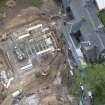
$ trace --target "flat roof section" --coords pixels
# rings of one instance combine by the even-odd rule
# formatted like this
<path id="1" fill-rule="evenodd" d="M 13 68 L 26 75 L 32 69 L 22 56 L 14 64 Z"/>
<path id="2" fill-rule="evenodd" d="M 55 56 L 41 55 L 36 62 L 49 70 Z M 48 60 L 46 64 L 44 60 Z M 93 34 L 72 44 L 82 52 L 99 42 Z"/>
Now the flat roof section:
<path id="1" fill-rule="evenodd" d="M 105 0 L 95 0 L 97 4 L 99 10 L 101 10 L 105 9 Z"/>

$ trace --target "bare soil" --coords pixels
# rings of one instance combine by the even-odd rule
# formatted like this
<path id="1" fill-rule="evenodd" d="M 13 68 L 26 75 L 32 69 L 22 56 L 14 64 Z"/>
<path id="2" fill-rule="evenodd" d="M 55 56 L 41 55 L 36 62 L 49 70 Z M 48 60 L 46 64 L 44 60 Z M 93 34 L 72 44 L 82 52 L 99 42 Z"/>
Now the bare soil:
<path id="1" fill-rule="evenodd" d="M 7 7 L 5 4 L 0 6 L 0 13 L 5 13 L 6 17 L 5 15 L 5 18 L 1 19 L 0 22 L 0 30 L 1 28 L 0 32 L 4 30 L 4 32 L 7 28 L 8 29 L 15 27 L 19 25 L 22 25 L 28 22 L 30 22 L 34 20 L 38 20 L 37 19 L 41 20 L 42 18 L 40 13 L 44 13 L 42 12 L 46 13 L 46 18 L 47 18 L 52 14 L 54 14 L 58 12 L 58 8 L 57 7 L 54 3 L 53 0 L 43 0 L 43 4 L 41 6 L 37 7 L 33 6 L 33 0 L 16 0 L 16 6 L 15 6 L 11 8 Z"/>

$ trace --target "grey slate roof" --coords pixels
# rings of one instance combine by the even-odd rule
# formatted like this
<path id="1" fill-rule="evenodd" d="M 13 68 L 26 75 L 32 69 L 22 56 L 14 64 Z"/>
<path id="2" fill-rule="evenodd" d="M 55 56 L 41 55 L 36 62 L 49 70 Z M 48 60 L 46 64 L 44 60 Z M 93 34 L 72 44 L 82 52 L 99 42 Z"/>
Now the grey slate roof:
<path id="1" fill-rule="evenodd" d="M 75 59 L 77 64 L 80 65 L 80 60 L 79 62 L 78 56 L 76 51 L 76 47 L 74 42 L 70 34 L 70 33 L 72 29 L 72 24 L 68 24 L 64 25 L 64 23 L 61 28 L 63 34 L 64 34 L 66 41 L 66 42 L 71 50 L 72 53 L 74 58 Z"/>
<path id="2" fill-rule="evenodd" d="M 82 26 L 80 28 L 82 34 L 85 41 L 90 41 L 94 43 L 97 47 L 98 49 L 97 53 L 99 56 L 100 52 L 102 52 L 105 48 L 105 32 L 103 31 L 100 32 L 96 31 L 98 27 L 98 25 L 99 27 L 101 23 L 98 18 L 96 14 L 97 12 L 97 11 L 94 5 L 93 5 L 89 7 L 86 7 L 82 4 L 84 4 L 83 0 L 69 0 L 71 1 L 70 4 L 71 9 L 73 14 L 75 18 L 75 21 L 78 21 L 82 19 L 80 18 L 84 18 L 86 21 L 82 23 Z M 65 2 L 67 1 L 65 0 L 64 0 Z"/>
<path id="3" fill-rule="evenodd" d="M 84 55 L 84 57 L 85 57 L 87 62 L 91 62 L 90 61 L 92 62 L 95 61 L 97 57 L 97 52 L 96 54 L 97 48 L 90 42 L 83 42 L 85 43 L 81 43 L 81 49 Z"/>

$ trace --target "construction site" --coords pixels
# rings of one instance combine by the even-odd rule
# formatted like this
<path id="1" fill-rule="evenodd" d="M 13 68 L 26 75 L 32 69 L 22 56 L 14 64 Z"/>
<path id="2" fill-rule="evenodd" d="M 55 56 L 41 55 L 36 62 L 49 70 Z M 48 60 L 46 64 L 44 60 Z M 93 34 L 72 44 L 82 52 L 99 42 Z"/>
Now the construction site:
<path id="1" fill-rule="evenodd" d="M 57 25 L 54 21 L 50 23 L 50 24 L 43 21 L 37 22 L 36 21 L 18 28 L 15 28 L 8 32 L 8 34 L 4 33 L 3 36 L 3 42 L 1 39 L 1 44 L 2 48 L 0 51 L 1 53 L 0 58 L 1 56 L 0 67 L 0 74 L 1 72 L 0 79 L 0 104 L 3 105 L 60 105 L 68 105 L 71 103 L 65 98 L 64 89 L 61 83 L 61 81 L 60 72 L 65 69 L 64 63 L 65 65 L 65 57 L 62 53 L 61 48 L 62 44 L 59 40 L 59 35 L 57 31 Z"/>
<path id="2" fill-rule="evenodd" d="M 70 105 L 71 103 L 65 95 L 65 89 L 62 84 L 61 82 L 62 82 L 60 75 L 61 71 L 65 69 L 65 58 L 66 60 L 64 53 L 62 52 L 62 48 L 63 44 L 60 40 L 60 35 L 58 31 L 60 20 L 61 15 L 61 10 L 50 0 L 43 0 L 43 3 L 40 9 L 29 5 L 28 2 L 29 1 L 25 2 L 28 6 L 27 8 L 23 8 L 25 5 L 21 4 L 24 0 L 19 2 L 14 0 L 13 5 L 14 3 L 13 7 L 9 7 L 7 11 L 9 12 L 9 10 L 14 12 L 14 15 L 18 8 L 19 10 L 21 9 L 17 7 L 20 2 L 20 6 L 23 5 L 21 11 L 20 11 L 13 17 L 11 13 L 6 15 L 10 16 L 6 19 L 5 17 L 5 30 L 1 31 L 0 38 L 0 105 Z M 12 11 L 11 8 L 15 8 Z M 5 5 L 7 6 L 8 1 Z M 9 21 L 8 20 L 10 18 L 11 18 Z"/>

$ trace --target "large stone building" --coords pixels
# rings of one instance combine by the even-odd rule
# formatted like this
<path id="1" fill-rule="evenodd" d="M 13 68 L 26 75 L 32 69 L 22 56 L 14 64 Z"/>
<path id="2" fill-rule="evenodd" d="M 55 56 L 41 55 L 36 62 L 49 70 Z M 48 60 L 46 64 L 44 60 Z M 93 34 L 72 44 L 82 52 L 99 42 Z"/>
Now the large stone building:
<path id="1" fill-rule="evenodd" d="M 81 42 L 90 42 L 94 45 L 91 46 L 93 46 L 91 51 L 96 54 L 93 61 L 93 58 L 92 59 L 93 62 L 97 57 L 101 58 L 101 59 L 105 60 L 105 29 L 98 17 L 97 15 L 98 9 L 96 5 L 95 5 L 93 1 L 91 3 L 91 0 L 62 0 L 64 9 L 67 10 L 69 10 L 66 8 L 69 8 L 70 14 L 71 12 L 74 18 L 69 22 L 63 22 L 65 23 L 61 26 L 63 27 L 62 30 L 63 30 L 62 33 L 64 34 L 65 38 L 66 39 L 69 46 L 73 54 L 73 55 L 77 62 L 78 64 L 78 53 L 76 51 L 77 48 L 81 46 Z M 91 61 L 91 54 L 88 54 L 88 52 L 83 52 L 86 57 L 88 58 L 85 58 Z M 69 11 L 65 12 L 68 13 L 68 12 Z"/>

